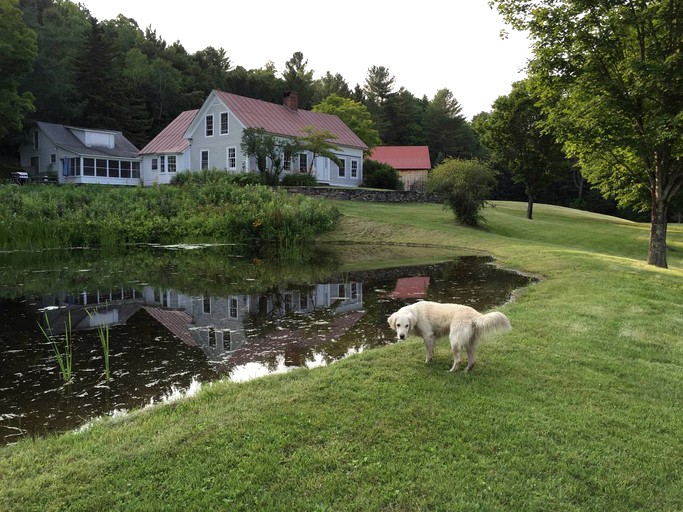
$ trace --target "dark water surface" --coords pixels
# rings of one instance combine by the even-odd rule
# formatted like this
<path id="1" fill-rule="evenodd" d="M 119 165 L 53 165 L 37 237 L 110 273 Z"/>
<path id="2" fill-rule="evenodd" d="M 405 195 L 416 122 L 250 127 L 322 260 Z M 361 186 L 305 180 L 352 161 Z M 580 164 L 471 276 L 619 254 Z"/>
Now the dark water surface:
<path id="1" fill-rule="evenodd" d="M 241 381 L 293 368 L 322 366 L 361 351 L 395 342 L 385 320 L 395 309 L 420 299 L 460 303 L 484 310 L 503 304 L 514 290 L 529 283 L 529 278 L 494 267 L 489 257 L 452 255 L 423 249 L 370 249 L 360 246 L 313 250 L 291 261 L 260 259 L 241 255 L 237 247 L 140 247 L 113 254 L 85 250 L 2 253 L 0 267 L 0 445 L 27 435 L 33 436 L 76 428 L 92 418 L 159 402 L 176 391 L 220 378 Z M 63 382 L 54 346 L 63 354 L 67 336 L 73 348 L 71 381 Z M 108 331 L 110 378 L 106 380 L 104 356 L 98 326 Z M 394 261 L 390 268 L 357 270 L 377 267 L 372 258 Z M 415 261 L 440 262 L 416 266 Z"/>

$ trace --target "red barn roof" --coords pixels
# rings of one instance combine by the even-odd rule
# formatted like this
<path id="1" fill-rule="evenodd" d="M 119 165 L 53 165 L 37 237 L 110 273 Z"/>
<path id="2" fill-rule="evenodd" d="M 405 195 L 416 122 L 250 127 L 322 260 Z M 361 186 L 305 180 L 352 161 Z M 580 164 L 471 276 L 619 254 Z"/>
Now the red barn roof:
<path id="1" fill-rule="evenodd" d="M 387 164 L 398 170 L 419 170 L 423 169 L 427 170 L 431 169 L 431 164 L 428 146 L 379 146 L 374 148 L 368 158 L 372 160 Z"/>

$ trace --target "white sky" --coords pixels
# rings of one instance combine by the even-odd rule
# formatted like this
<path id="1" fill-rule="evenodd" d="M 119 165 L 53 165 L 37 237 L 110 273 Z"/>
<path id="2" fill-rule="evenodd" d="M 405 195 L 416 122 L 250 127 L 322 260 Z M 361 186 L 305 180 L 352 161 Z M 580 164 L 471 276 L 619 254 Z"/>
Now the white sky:
<path id="1" fill-rule="evenodd" d="M 523 68 L 531 54 L 525 35 L 509 30 L 509 38 L 503 41 L 499 36 L 500 31 L 507 28 L 499 15 L 488 7 L 487 0 L 421 0 L 400 8 L 399 2 L 380 0 L 347 0 L 337 3 L 308 0 L 249 0 L 218 2 L 214 0 L 194 0 L 190 2 L 151 0 L 79 0 L 100 21 L 116 18 L 120 13 L 136 21 L 142 30 L 149 26 L 169 44 L 179 41 L 190 54 L 210 46 L 225 49 L 233 67 L 260 68 L 271 60 L 280 73 L 295 52 L 302 52 L 308 69 L 314 71 L 314 79 L 328 72 L 341 74 L 352 89 L 358 84 L 362 86 L 371 66 L 384 66 L 395 78 L 396 91 L 402 86 L 420 99 L 425 94 L 430 100 L 439 89 L 448 88 L 463 107 L 462 113 L 469 119 L 480 111 L 489 111 L 493 101 L 499 96 L 509 94 L 511 83 L 524 77 Z"/>

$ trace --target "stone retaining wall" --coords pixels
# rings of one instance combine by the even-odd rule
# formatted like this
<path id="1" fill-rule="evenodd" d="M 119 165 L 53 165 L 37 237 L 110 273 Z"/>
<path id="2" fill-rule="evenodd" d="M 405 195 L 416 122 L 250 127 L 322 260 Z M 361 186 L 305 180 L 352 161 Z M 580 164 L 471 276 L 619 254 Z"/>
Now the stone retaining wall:
<path id="1" fill-rule="evenodd" d="M 279 187 L 291 193 L 297 193 L 315 197 L 343 200 L 372 201 L 370 202 L 389 202 L 400 203 L 419 202 L 442 203 L 441 197 L 437 194 L 424 192 L 412 191 L 374 190 L 351 188 L 317 187 Z"/>

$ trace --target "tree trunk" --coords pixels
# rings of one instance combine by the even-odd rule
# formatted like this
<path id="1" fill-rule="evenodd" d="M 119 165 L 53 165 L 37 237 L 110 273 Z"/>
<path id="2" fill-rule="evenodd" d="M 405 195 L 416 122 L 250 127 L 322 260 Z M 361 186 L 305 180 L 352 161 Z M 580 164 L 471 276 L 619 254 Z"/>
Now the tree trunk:
<path id="1" fill-rule="evenodd" d="M 663 268 L 668 268 L 667 264 L 666 251 L 667 221 L 667 206 L 661 199 L 654 189 L 652 195 L 651 226 L 647 264 L 654 265 Z"/>
<path id="2" fill-rule="evenodd" d="M 534 197 L 532 193 L 528 194 L 527 215 L 527 219 L 532 220 L 533 216 L 533 211 Z"/>

